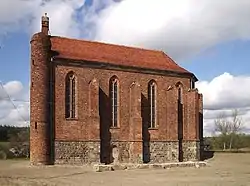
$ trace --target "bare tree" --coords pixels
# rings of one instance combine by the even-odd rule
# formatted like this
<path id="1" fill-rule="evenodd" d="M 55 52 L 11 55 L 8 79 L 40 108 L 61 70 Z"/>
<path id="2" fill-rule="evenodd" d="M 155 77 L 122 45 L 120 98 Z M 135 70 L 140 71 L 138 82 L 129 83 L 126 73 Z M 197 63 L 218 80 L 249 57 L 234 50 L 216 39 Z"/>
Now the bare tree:
<path id="1" fill-rule="evenodd" d="M 235 108 L 232 112 L 232 121 L 230 123 L 230 145 L 229 147 L 231 150 L 232 146 L 232 144 L 236 133 L 237 134 L 242 129 L 243 125 L 242 119 L 243 118 L 239 117 L 239 111 L 236 109 Z"/>
<path id="2" fill-rule="evenodd" d="M 243 128 L 243 124 L 242 119 L 239 115 L 239 113 L 238 109 L 233 109 L 230 116 L 228 118 L 227 116 L 224 112 L 220 113 L 214 122 L 215 126 L 215 131 L 220 133 L 222 135 L 224 143 L 223 146 L 224 151 L 226 148 L 226 144 L 227 138 L 228 136 L 230 140 L 229 143 L 229 149 L 232 149 L 232 146 L 235 135 Z"/>
<path id="3" fill-rule="evenodd" d="M 228 135 L 230 130 L 230 123 L 227 118 L 225 113 L 223 112 L 219 114 L 217 118 L 216 118 L 214 122 L 215 126 L 215 131 L 218 132 L 219 132 L 223 135 Z"/>
<path id="4" fill-rule="evenodd" d="M 219 132 L 221 135 L 223 142 L 223 150 L 227 149 L 226 148 L 226 138 L 229 132 L 229 122 L 226 116 L 225 112 L 223 112 L 219 114 L 217 118 L 216 118 L 214 122 L 215 128 L 215 132 Z"/>

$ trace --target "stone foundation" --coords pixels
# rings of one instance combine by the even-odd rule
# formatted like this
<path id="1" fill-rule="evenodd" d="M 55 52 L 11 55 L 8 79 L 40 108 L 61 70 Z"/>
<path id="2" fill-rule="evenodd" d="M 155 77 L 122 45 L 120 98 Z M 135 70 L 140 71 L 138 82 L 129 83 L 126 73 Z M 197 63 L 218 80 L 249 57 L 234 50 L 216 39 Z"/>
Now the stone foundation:
<path id="1" fill-rule="evenodd" d="M 149 145 L 150 145 L 149 150 L 150 148 L 150 163 L 160 163 L 173 162 L 177 162 L 178 160 L 178 141 L 166 142 L 153 142 L 151 141 Z"/>
<path id="2" fill-rule="evenodd" d="M 107 152 L 101 152 L 104 153 L 110 154 L 110 163 L 116 164 L 123 163 L 132 163 L 136 164 L 149 163 L 159 163 L 178 162 L 179 148 L 178 141 L 166 142 L 151 141 L 151 142 L 117 142 L 110 142 L 111 148 L 107 148 L 103 149 Z M 69 142 L 55 141 L 55 164 L 84 164 L 99 163 L 101 154 L 100 149 L 100 142 Z M 194 141 L 183 141 L 182 145 L 183 153 L 183 161 L 200 161 L 200 142 Z"/>
<path id="3" fill-rule="evenodd" d="M 113 163 L 137 163 L 139 164 L 144 162 L 145 163 L 158 163 L 173 162 L 177 162 L 178 160 L 178 142 L 143 142 L 145 143 L 139 142 L 112 142 L 112 155 Z"/>
<path id="4" fill-rule="evenodd" d="M 200 159 L 200 142 L 198 141 L 183 141 L 183 160 L 186 161 L 199 161 Z"/>
<path id="5" fill-rule="evenodd" d="M 82 141 L 76 142 L 71 142 L 55 141 L 55 164 L 85 164 L 96 163 L 100 162 L 100 142 L 80 142 Z"/>
<path id="6" fill-rule="evenodd" d="M 112 163 L 142 163 L 142 142 L 113 142 L 111 143 L 112 147 L 111 158 L 113 159 Z"/>

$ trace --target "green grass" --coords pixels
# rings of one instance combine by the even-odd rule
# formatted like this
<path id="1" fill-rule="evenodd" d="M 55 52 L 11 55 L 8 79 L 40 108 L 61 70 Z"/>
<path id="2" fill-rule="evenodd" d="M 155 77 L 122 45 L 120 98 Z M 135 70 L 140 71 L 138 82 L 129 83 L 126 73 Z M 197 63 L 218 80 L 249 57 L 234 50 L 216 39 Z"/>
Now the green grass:
<path id="1" fill-rule="evenodd" d="M 7 148 L 9 147 L 10 143 L 11 142 L 0 142 L 0 147 Z"/>
<path id="2" fill-rule="evenodd" d="M 211 150 L 214 151 L 216 153 L 250 153 L 250 150 L 246 149 L 236 149 L 228 150 L 230 149 L 226 150 L 220 150 L 222 149 L 218 150 Z"/>

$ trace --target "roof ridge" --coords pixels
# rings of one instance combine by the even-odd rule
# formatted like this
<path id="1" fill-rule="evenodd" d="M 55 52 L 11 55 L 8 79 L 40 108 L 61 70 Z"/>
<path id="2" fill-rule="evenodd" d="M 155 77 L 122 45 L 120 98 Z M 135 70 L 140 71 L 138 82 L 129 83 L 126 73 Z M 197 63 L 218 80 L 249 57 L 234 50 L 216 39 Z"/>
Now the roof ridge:
<path id="1" fill-rule="evenodd" d="M 130 46 L 119 44 L 110 43 L 98 41 L 91 40 L 81 39 L 72 38 L 59 36 L 49 36 L 53 38 L 54 37 L 56 37 L 62 39 L 71 40 L 72 42 L 72 40 L 76 41 L 85 42 L 96 44 L 107 45 L 117 47 L 117 46 L 125 48 L 133 49 L 137 49 L 145 51 L 149 51 L 159 53 L 163 52 L 162 51 L 153 49 L 148 49 L 134 46 Z"/>

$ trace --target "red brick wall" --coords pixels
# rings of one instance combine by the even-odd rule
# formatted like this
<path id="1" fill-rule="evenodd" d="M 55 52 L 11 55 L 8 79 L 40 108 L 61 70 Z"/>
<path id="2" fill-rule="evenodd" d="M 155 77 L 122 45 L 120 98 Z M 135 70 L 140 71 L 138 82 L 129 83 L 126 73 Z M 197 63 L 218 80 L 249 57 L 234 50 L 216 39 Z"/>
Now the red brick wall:
<path id="1" fill-rule="evenodd" d="M 165 141 L 178 141 L 178 114 L 177 89 L 176 84 L 180 83 L 182 88 L 183 118 L 183 140 L 198 140 L 202 137 L 201 133 L 202 127 L 202 117 L 198 117 L 202 115 L 202 98 L 195 90 L 189 91 L 191 81 L 187 78 L 173 77 L 111 70 L 84 68 L 70 66 L 56 65 L 54 75 L 54 94 L 50 89 L 52 74 L 50 74 L 50 65 L 51 65 L 49 52 L 50 48 L 49 38 L 45 35 L 40 33 L 34 35 L 31 42 L 31 80 L 30 99 L 31 109 L 30 140 L 31 162 L 35 164 L 37 163 L 48 164 L 52 158 L 53 146 L 52 140 L 61 141 L 100 141 L 100 132 L 102 140 L 106 143 L 100 148 L 106 148 L 105 144 L 117 141 L 122 142 L 131 141 L 133 145 L 129 147 L 132 154 L 141 155 L 143 147 L 141 141 L 156 141 L 160 142 Z M 76 119 L 65 119 L 65 80 L 67 73 L 73 71 L 76 76 L 77 93 L 76 98 Z M 147 103 L 144 101 L 148 99 L 148 84 L 153 79 L 157 85 L 157 129 L 147 130 L 141 124 L 148 121 Z M 110 129 L 111 119 L 111 112 L 109 100 L 109 87 L 110 77 L 117 76 L 119 80 L 119 99 L 120 105 L 119 109 L 120 117 L 119 127 Z M 55 101 L 52 105 L 52 97 Z M 100 147 L 96 143 L 96 149 Z"/>
<path id="2" fill-rule="evenodd" d="M 32 164 L 37 164 L 39 163 L 44 164 L 48 164 L 50 160 L 50 136 L 49 119 L 50 115 L 49 110 L 49 94 L 50 96 L 49 87 L 49 65 L 48 67 L 49 56 L 47 51 L 50 49 L 50 43 L 48 38 L 44 33 L 35 34 L 32 38 L 31 43 L 31 76 L 30 99 L 30 159 Z"/>
<path id="3" fill-rule="evenodd" d="M 94 125 L 89 117 L 90 99 L 98 106 L 98 103 L 94 100 L 90 98 L 90 87 L 89 83 L 95 78 L 98 82 L 100 87 L 106 96 L 109 97 L 109 81 L 111 77 L 115 75 L 119 78 L 120 86 L 120 127 L 117 129 L 110 129 L 112 140 L 125 141 L 131 138 L 131 132 L 136 129 L 131 130 L 130 125 L 130 86 L 134 81 L 140 84 L 140 88 L 143 94 L 147 99 L 148 82 L 153 79 L 157 82 L 157 129 L 153 130 L 149 130 L 150 136 L 150 140 L 154 141 L 177 140 L 177 92 L 174 87 L 172 90 L 167 91 L 168 86 L 174 86 L 177 82 L 181 82 L 183 85 L 183 92 L 185 95 L 190 87 L 190 80 L 186 78 L 169 77 L 146 74 L 116 71 L 95 69 L 71 67 L 58 65 L 55 71 L 55 122 L 55 139 L 58 140 L 68 141 L 81 140 L 99 140 L 100 137 L 98 121 Z M 64 95 L 65 91 L 65 78 L 68 72 L 73 71 L 77 77 L 77 119 L 73 120 L 65 120 L 65 111 L 64 107 L 65 103 Z M 194 115 L 195 111 L 190 114 L 184 114 L 184 124 L 190 126 L 184 130 L 184 139 L 196 139 L 196 127 L 193 123 L 194 119 L 192 119 L 192 124 L 188 125 L 188 123 L 192 117 L 199 117 Z M 195 98 L 185 100 L 184 108 L 190 106 L 190 109 L 195 109 L 190 105 L 195 104 Z M 109 115 L 108 108 L 108 104 L 105 108 L 106 115 Z M 138 135 L 141 131 L 140 125 L 136 130 Z M 138 140 L 142 137 L 139 134 L 139 138 L 133 138 Z M 95 99 L 99 98 L 94 94 Z"/>

